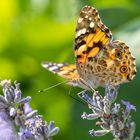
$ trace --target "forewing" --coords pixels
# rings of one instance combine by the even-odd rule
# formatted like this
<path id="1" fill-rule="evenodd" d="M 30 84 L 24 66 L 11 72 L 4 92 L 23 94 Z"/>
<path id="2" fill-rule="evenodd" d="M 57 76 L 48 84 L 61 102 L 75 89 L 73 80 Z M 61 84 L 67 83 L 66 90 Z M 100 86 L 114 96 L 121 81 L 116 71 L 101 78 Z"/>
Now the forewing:
<path id="1" fill-rule="evenodd" d="M 85 69 L 85 63 L 86 63 L 88 59 L 94 58 L 100 51 L 103 47 L 107 47 L 110 42 L 111 42 L 112 38 L 112 34 L 108 28 L 103 24 L 99 16 L 98 11 L 94 8 L 89 6 L 85 6 L 81 11 L 79 16 L 77 25 L 76 29 L 75 44 L 75 50 L 76 64 L 78 72 L 81 75 Z"/>
<path id="2" fill-rule="evenodd" d="M 73 80 L 78 78 L 78 73 L 77 72 L 76 65 L 72 64 L 64 63 L 55 63 L 47 62 L 43 62 L 42 65 L 43 67 L 52 72 L 56 74 L 60 75 L 60 76 L 70 80 Z"/>

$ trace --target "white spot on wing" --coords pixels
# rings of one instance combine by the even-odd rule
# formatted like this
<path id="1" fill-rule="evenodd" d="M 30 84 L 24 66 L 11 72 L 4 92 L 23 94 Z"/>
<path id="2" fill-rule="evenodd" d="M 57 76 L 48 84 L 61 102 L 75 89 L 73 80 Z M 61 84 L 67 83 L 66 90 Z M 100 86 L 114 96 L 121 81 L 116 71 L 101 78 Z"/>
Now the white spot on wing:
<path id="1" fill-rule="evenodd" d="M 76 35 L 76 37 L 80 36 L 82 31 L 83 30 L 79 30 Z"/>
<path id="2" fill-rule="evenodd" d="M 52 71 L 58 69 L 58 67 L 56 66 L 52 66 L 54 67 L 50 67 L 49 70 Z"/>
<path id="3" fill-rule="evenodd" d="M 90 16 L 89 20 L 91 21 L 92 19 Z"/>
<path id="4" fill-rule="evenodd" d="M 47 63 L 42 63 L 42 66 L 46 68 L 50 65 Z"/>
<path id="5" fill-rule="evenodd" d="M 83 18 L 79 18 L 78 21 L 78 23 L 81 23 L 83 20 Z"/>
<path id="6" fill-rule="evenodd" d="M 94 27 L 94 23 L 92 21 L 89 26 L 91 27 L 89 28 L 93 28 Z"/>
<path id="7" fill-rule="evenodd" d="M 86 32 L 86 28 L 83 28 L 82 30 L 82 34 L 85 34 Z"/>
<path id="8" fill-rule="evenodd" d="M 61 64 L 57 64 L 58 67 L 62 67 L 64 65 L 60 63 Z"/>
<path id="9" fill-rule="evenodd" d="M 80 36 L 81 34 L 85 34 L 86 32 L 86 28 L 84 28 L 80 30 L 76 33 L 76 38 Z"/>

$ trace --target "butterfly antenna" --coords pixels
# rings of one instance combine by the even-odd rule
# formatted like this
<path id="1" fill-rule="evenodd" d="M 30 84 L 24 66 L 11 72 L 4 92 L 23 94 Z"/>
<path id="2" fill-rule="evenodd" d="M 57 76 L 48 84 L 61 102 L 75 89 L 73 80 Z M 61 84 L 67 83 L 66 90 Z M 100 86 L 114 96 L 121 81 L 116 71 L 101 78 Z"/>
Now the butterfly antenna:
<path id="1" fill-rule="evenodd" d="M 64 83 L 67 83 L 69 81 L 67 80 L 62 82 L 61 82 L 49 87 L 38 91 L 39 93 L 44 92 L 58 86 Z"/>

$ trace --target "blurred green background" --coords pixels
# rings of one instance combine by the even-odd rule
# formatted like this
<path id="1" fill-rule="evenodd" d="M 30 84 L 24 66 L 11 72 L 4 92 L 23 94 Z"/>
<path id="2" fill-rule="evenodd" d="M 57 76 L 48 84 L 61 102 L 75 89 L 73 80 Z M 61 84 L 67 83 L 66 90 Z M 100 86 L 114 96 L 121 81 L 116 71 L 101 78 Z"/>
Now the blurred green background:
<path id="1" fill-rule="evenodd" d="M 64 84 L 42 93 L 38 93 L 38 90 L 51 86 L 63 81 L 63 79 L 47 71 L 41 67 L 41 61 L 46 60 L 54 62 L 67 62 L 74 63 L 73 47 L 74 41 L 75 29 L 78 15 L 81 8 L 86 5 L 90 5 L 97 8 L 103 21 L 113 32 L 114 39 L 119 39 L 125 41 L 130 47 L 137 61 L 137 75 L 133 81 L 127 84 L 122 85 L 119 92 L 118 102 L 122 99 L 129 101 L 137 107 L 137 111 L 132 113 L 133 118 L 137 125 L 135 135 L 140 136 L 140 84 L 140 69 L 139 71 L 140 62 L 140 0 L 88 0 L 17 0 L 1 0 L 0 3 L 0 79 L 12 79 L 12 81 L 17 79 L 21 84 L 23 96 L 30 95 L 32 98 L 31 104 L 34 109 L 38 109 L 40 115 L 41 113 L 46 121 L 54 120 L 57 126 L 59 126 L 61 130 L 59 133 L 54 139 L 59 140 L 65 139 L 70 140 L 89 140 L 94 139 L 105 140 L 111 140 L 113 136 L 109 135 L 104 137 L 96 138 L 91 138 L 88 134 L 88 130 L 93 129 L 91 128 L 100 129 L 96 127 L 93 121 L 82 120 L 80 116 L 85 111 L 90 113 L 87 107 L 74 100 L 68 95 L 70 87 Z M 82 89 L 76 88 L 72 88 L 71 92 L 72 96 L 76 97 L 76 94 Z M 99 89 L 102 93 L 103 93 L 103 89 Z"/>

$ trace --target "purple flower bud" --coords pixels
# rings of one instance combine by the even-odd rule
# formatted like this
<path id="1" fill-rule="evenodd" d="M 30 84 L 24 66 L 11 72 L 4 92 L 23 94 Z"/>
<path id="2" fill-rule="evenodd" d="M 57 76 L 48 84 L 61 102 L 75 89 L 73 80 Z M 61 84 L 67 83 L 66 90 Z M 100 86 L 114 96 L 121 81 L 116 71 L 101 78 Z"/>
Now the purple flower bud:
<path id="1" fill-rule="evenodd" d="M 27 128 L 26 129 L 20 128 L 20 132 L 18 133 L 19 139 L 20 140 L 27 140 L 33 138 L 34 138 L 30 130 Z"/>
<path id="2" fill-rule="evenodd" d="M 115 89 L 114 89 L 110 98 L 110 99 L 113 103 L 116 99 L 118 95 L 118 91 Z"/>
<path id="3" fill-rule="evenodd" d="M 25 103 L 29 102 L 31 99 L 31 97 L 29 96 L 26 97 L 21 99 L 18 103 L 24 104 Z"/>
<path id="4" fill-rule="evenodd" d="M 4 91 L 4 94 L 5 100 L 9 103 L 13 102 L 13 97 L 11 93 L 10 91 L 9 93 L 9 89 L 6 88 Z"/>
<path id="5" fill-rule="evenodd" d="M 54 128 L 54 121 L 50 121 L 49 126 L 48 124 L 48 129 L 51 130 Z"/>
<path id="6" fill-rule="evenodd" d="M 5 97 L 5 100 L 9 103 L 13 101 L 15 95 L 14 90 L 14 88 L 11 84 L 10 80 L 4 80 L 0 82 L 0 84 L 3 88 L 3 93 Z"/>
<path id="7" fill-rule="evenodd" d="M 94 92 L 93 95 L 92 99 L 94 103 L 94 106 L 100 106 L 99 104 L 99 102 L 101 102 L 102 99 L 102 96 L 98 94 L 98 92 Z M 103 108 L 101 107 L 100 109 Z M 102 106 L 102 105 L 101 105 Z"/>
<path id="8" fill-rule="evenodd" d="M 32 117 L 36 116 L 38 111 L 36 110 L 31 111 L 30 113 L 26 114 L 26 119 L 32 118 Z"/>
<path id="9" fill-rule="evenodd" d="M 122 104 L 124 105 L 126 109 L 126 113 L 128 113 L 128 115 L 131 111 L 132 110 L 136 111 L 136 107 L 134 105 L 130 104 L 131 103 L 123 100 L 121 100 Z"/>
<path id="10" fill-rule="evenodd" d="M 98 101 L 97 102 L 97 106 L 101 109 L 105 108 L 104 107 L 104 103 L 100 100 Z"/>
<path id="11" fill-rule="evenodd" d="M 95 136 L 103 136 L 110 132 L 110 130 L 101 130 L 93 131 L 95 130 L 90 130 L 89 133 L 90 135 Z"/>
<path id="12" fill-rule="evenodd" d="M 48 137 L 51 137 L 57 134 L 59 131 L 60 130 L 59 127 L 56 127 L 54 128 L 49 132 Z"/>
<path id="13" fill-rule="evenodd" d="M 107 82 L 105 88 L 105 94 L 106 94 L 110 93 L 110 89 L 111 91 L 109 84 L 110 86 L 109 82 Z"/>
<path id="14" fill-rule="evenodd" d="M 108 101 L 104 101 L 104 110 L 105 114 L 110 114 L 111 112 L 110 108 L 109 103 Z"/>
<path id="15" fill-rule="evenodd" d="M 119 86 L 117 87 L 112 87 L 114 86 L 110 87 L 109 83 L 108 85 L 107 83 L 105 91 L 106 97 L 112 104 L 116 99 L 118 94 L 118 90 Z"/>
<path id="16" fill-rule="evenodd" d="M 44 128 L 44 133 L 47 138 L 49 131 L 49 130 L 47 125 L 45 125 Z"/>
<path id="17" fill-rule="evenodd" d="M 84 112 L 81 117 L 83 118 L 81 119 L 94 120 L 100 117 L 99 114 L 87 114 Z"/>
<path id="18" fill-rule="evenodd" d="M 93 105 L 93 101 L 88 95 L 86 92 L 87 91 L 84 91 L 78 94 L 78 96 L 84 100 L 89 104 L 92 106 Z"/>
<path id="19" fill-rule="evenodd" d="M 105 129 L 110 130 L 110 124 L 109 124 L 105 122 L 96 122 L 96 125 L 98 125 L 103 129 Z"/>
<path id="20" fill-rule="evenodd" d="M 14 101 L 17 102 L 21 99 L 21 91 L 17 90 L 15 90 L 15 96 Z"/>
<path id="21" fill-rule="evenodd" d="M 23 109 L 24 109 L 24 113 L 27 114 L 31 112 L 32 112 L 32 108 L 30 106 L 28 102 L 26 104 L 25 102 Z"/>
<path id="22" fill-rule="evenodd" d="M 105 113 L 104 112 L 103 110 L 98 108 L 99 107 L 94 106 L 92 110 L 93 110 L 93 113 L 98 114 L 100 116 L 101 116 Z"/>
<path id="23" fill-rule="evenodd" d="M 112 107 L 112 111 L 110 111 L 114 114 L 117 114 L 120 110 L 120 104 L 116 104 L 115 102 L 113 109 Z"/>

